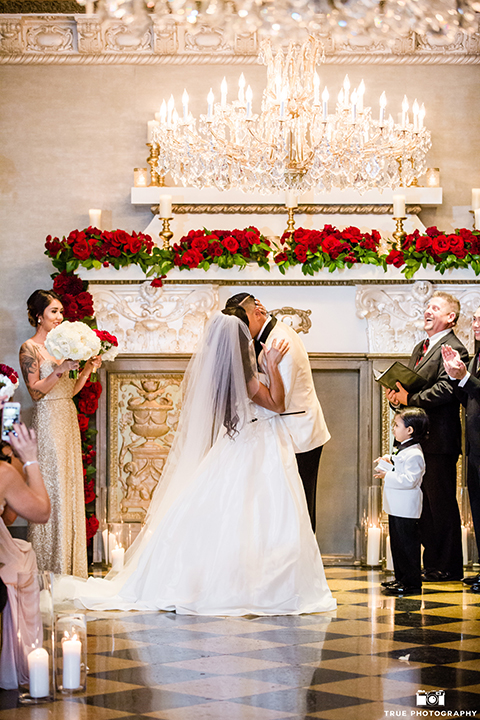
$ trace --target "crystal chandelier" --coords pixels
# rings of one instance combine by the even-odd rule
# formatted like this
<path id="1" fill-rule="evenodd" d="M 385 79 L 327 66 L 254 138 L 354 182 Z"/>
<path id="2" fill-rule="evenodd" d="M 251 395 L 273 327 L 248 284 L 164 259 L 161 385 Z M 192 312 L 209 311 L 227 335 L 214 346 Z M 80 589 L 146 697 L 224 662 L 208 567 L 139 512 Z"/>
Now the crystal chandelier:
<path id="1" fill-rule="evenodd" d="M 411 33 L 437 35 L 453 40 L 459 28 L 473 34 L 479 31 L 480 0 L 99 0 L 92 2 L 85 0 L 77 0 L 78 4 L 94 9 L 102 16 L 122 19 L 136 32 L 144 32 L 153 17 L 158 24 L 173 22 L 188 27 L 191 33 L 206 25 L 224 28 L 225 32 L 250 33 L 257 32 L 261 35 L 289 39 L 303 32 L 339 35 L 344 37 L 369 36 L 390 45 Z"/>
<path id="2" fill-rule="evenodd" d="M 395 123 L 386 113 L 386 95 L 381 94 L 378 113 L 364 105 L 364 83 L 352 90 L 347 76 L 335 104 L 331 102 L 327 86 L 322 89 L 316 67 L 321 44 L 311 36 L 303 45 L 291 44 L 286 52 L 281 49 L 274 53 L 269 40 L 262 42 L 262 58 L 267 66 L 267 85 L 263 93 L 261 113 L 255 114 L 252 92 L 241 74 L 237 99 L 227 103 L 228 89 L 224 79 L 218 103 L 211 89 L 207 99 L 207 113 L 200 116 L 198 126 L 188 107 L 188 95 L 184 90 L 181 115 L 177 112 L 173 96 L 163 103 L 155 121 L 150 121 L 151 139 L 158 149 L 157 172 L 163 176 L 169 171 L 175 182 L 194 187 L 214 186 L 221 190 L 236 188 L 271 193 L 291 189 L 302 193 L 314 188 L 323 191 L 338 188 L 354 187 L 361 192 L 374 188 L 385 189 L 413 184 L 426 169 L 425 156 L 431 145 L 430 134 L 424 127 L 425 108 L 414 101 L 411 114 L 407 97 L 403 101 L 401 122 Z"/>

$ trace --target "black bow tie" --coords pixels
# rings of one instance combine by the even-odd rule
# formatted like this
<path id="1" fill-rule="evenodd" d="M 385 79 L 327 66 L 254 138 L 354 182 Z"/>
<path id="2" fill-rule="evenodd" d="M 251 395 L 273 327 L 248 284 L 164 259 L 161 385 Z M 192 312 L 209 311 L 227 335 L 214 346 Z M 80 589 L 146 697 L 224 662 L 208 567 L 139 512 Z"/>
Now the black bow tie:
<path id="1" fill-rule="evenodd" d="M 254 339 L 255 353 L 258 360 L 259 355 L 263 348 L 261 343 L 265 343 L 270 333 L 276 325 L 277 321 L 276 317 L 272 317 L 268 323 L 264 328 L 259 337 Z"/>

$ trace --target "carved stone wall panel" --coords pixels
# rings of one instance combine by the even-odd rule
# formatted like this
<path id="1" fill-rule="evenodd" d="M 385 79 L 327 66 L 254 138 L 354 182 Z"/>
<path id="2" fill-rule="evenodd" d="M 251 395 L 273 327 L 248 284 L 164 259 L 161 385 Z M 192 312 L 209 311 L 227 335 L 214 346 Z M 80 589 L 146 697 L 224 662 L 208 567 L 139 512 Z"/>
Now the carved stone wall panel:
<path id="1" fill-rule="evenodd" d="M 111 411 L 109 416 L 110 436 L 108 522 L 140 522 L 144 520 L 153 493 L 162 475 L 178 423 L 181 405 L 181 384 L 184 374 L 142 373 L 111 373 L 109 377 L 109 396 Z"/>
<path id="2" fill-rule="evenodd" d="M 168 21 L 153 21 L 143 37 L 139 38 L 132 34 L 121 21 L 110 20 L 103 25 L 99 19 L 80 14 L 46 14 L 42 15 L 2 14 L 0 18 L 0 64 L 13 64 L 84 64 L 258 64 L 258 39 L 255 34 L 250 35 L 238 34 L 230 37 L 224 28 L 201 28 L 200 33 L 194 34 Z M 480 34 L 470 36 L 460 30 L 453 42 L 448 43 L 412 34 L 400 40 L 391 48 L 365 37 L 338 40 L 330 36 L 320 36 L 324 47 L 323 62 L 327 64 L 480 64 Z"/>
<path id="3" fill-rule="evenodd" d="M 187 286 L 170 286 L 154 289 L 148 281 L 138 285 L 125 285 L 111 287 L 90 285 L 89 289 L 93 296 L 98 327 L 112 332 L 118 339 L 121 353 L 139 354 L 160 353 L 190 353 L 194 351 L 207 319 L 218 307 L 218 289 L 211 285 L 204 285 L 193 290 Z"/>
<path id="4" fill-rule="evenodd" d="M 480 305 L 480 290 L 476 287 L 461 289 L 455 286 L 443 285 L 438 287 L 427 281 L 417 281 L 411 286 L 358 286 L 356 294 L 356 308 L 357 316 L 367 321 L 368 353 L 388 353 L 410 354 L 414 346 L 424 337 L 423 322 L 423 315 L 425 307 L 436 288 L 456 296 L 461 304 L 461 315 L 455 328 L 455 332 L 471 353 L 474 341 L 471 325 L 472 314 Z"/>
<path id="5" fill-rule="evenodd" d="M 310 317 L 312 311 L 310 309 L 304 310 L 288 306 L 267 311 L 282 322 L 291 327 L 299 334 L 301 333 L 308 334 L 312 324 Z"/>

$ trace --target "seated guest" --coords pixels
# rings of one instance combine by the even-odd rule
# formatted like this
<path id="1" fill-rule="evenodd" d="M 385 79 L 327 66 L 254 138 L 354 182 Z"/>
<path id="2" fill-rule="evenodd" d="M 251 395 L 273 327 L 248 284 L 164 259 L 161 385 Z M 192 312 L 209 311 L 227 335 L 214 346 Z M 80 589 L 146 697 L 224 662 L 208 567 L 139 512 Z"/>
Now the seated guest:
<path id="1" fill-rule="evenodd" d="M 18 617 L 17 592 L 17 573 L 37 573 L 37 568 L 35 554 L 30 544 L 23 540 L 13 538 L 5 525 L 12 523 L 18 515 L 29 521 L 40 523 L 46 523 L 50 514 L 50 503 L 38 465 L 36 439 L 33 431 L 21 424 L 14 426 L 15 432 L 9 434 L 9 443 L 2 443 L 0 447 L 0 534 L 0 577 L 7 589 L 8 601 L 3 612 L 2 635 L 2 647 L 0 657 L 0 689 L 14 689 L 28 680 L 19 666 L 17 647 L 17 628 L 25 632 L 30 623 L 28 617 Z M 5 402 L 0 400 L 0 409 Z"/>
<path id="2" fill-rule="evenodd" d="M 397 446 L 391 457 L 386 456 L 382 459 L 391 465 L 391 470 L 378 469 L 374 477 L 384 478 L 383 501 L 383 509 L 388 514 L 391 549 L 395 575 L 395 581 L 382 583 L 386 595 L 401 596 L 420 593 L 422 584 L 421 565 L 421 547 L 418 523 L 422 509 L 422 496 L 421 485 L 425 470 L 425 462 L 420 442 L 426 437 L 429 421 L 426 413 L 422 408 L 407 407 L 395 413 L 393 432 Z"/>

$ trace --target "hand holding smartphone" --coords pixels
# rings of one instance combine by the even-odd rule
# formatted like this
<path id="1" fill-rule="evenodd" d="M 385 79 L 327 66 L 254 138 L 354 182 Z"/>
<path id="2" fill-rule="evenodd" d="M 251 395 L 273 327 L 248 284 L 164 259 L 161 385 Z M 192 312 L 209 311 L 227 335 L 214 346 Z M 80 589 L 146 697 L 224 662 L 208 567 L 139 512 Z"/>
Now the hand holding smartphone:
<path id="1" fill-rule="evenodd" d="M 20 423 L 20 411 L 21 407 L 20 403 L 14 402 L 8 402 L 4 404 L 2 414 L 2 422 L 1 437 L 2 441 L 9 442 L 9 433 L 14 432 L 13 426 Z"/>

